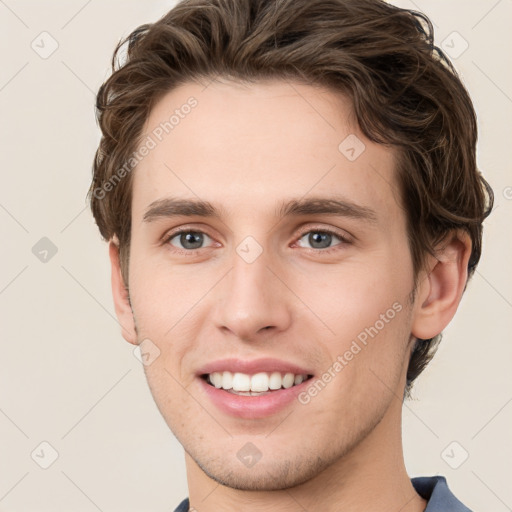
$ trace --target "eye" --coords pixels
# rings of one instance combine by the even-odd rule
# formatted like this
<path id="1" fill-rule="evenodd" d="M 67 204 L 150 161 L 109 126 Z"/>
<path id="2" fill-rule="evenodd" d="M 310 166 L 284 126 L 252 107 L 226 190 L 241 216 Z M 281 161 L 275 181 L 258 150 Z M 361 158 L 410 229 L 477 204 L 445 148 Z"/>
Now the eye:
<path id="1" fill-rule="evenodd" d="M 211 239 L 205 232 L 194 230 L 180 230 L 169 235 L 166 239 L 168 243 L 182 252 L 192 253 L 197 250 L 203 248 L 202 245 L 205 241 L 205 237 L 211 241 Z"/>
<path id="2" fill-rule="evenodd" d="M 350 243 L 348 238 L 339 233 L 326 229 L 315 229 L 303 233 L 299 239 L 299 241 L 305 238 L 310 247 L 305 247 L 316 251 L 329 252 L 336 249 L 337 246 Z M 332 247 L 331 245 L 333 239 L 337 239 L 341 242 Z"/>
<path id="3" fill-rule="evenodd" d="M 345 245 L 351 243 L 348 237 L 340 233 L 327 229 L 310 229 L 309 231 L 303 232 L 298 240 L 306 239 L 309 247 L 300 242 L 299 246 L 316 253 L 328 253 L 339 249 L 339 246 Z M 208 246 L 202 246 L 206 242 L 205 238 L 211 242 L 213 241 L 207 234 L 200 230 L 182 229 L 171 233 L 165 237 L 165 242 L 172 246 L 174 251 L 188 255 L 194 255 L 202 249 L 213 246 L 211 244 Z M 331 244 L 336 238 L 340 242 L 332 246 Z"/>

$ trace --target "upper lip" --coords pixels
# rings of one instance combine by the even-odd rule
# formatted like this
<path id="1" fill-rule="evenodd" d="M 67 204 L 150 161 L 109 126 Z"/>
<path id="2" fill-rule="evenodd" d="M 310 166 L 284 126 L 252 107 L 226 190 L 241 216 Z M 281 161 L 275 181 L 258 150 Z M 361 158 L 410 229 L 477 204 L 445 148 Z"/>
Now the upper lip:
<path id="1" fill-rule="evenodd" d="M 233 373 L 243 373 L 251 375 L 262 372 L 269 372 L 292 373 L 296 375 L 313 375 L 312 371 L 295 364 L 285 361 L 273 358 L 262 358 L 251 360 L 244 360 L 236 358 L 227 358 L 214 361 L 203 366 L 198 371 L 199 375 L 209 374 L 217 372 L 229 371 Z"/>

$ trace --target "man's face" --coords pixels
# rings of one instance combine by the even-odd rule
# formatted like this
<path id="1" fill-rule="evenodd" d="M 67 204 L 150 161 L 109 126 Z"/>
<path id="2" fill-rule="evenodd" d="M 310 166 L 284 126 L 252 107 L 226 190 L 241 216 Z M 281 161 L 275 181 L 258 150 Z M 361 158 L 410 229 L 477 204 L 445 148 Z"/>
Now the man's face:
<path id="1" fill-rule="evenodd" d="M 156 345 L 161 353 L 145 369 L 151 391 L 161 413 L 189 456 L 212 478 L 233 487 L 251 489 L 279 489 L 306 481 L 355 447 L 398 426 L 407 363 L 413 313 L 409 299 L 413 286 L 413 269 L 407 241 L 405 214 L 399 203 L 393 150 L 370 142 L 354 124 L 348 100 L 325 89 L 276 81 L 247 86 L 232 83 L 186 84 L 166 94 L 153 109 L 146 125 L 146 136 L 179 109 L 179 121 L 158 141 L 134 172 L 129 287 L 138 341 Z M 344 203 L 337 213 L 297 211 L 281 216 L 280 208 L 290 202 L 314 199 L 333 199 Z M 174 214 L 168 199 L 210 202 L 218 211 L 218 217 L 199 212 L 191 216 Z M 282 387 L 255 395 L 245 392 L 233 393 L 228 372 L 236 374 L 233 385 L 240 389 Z M 194 108 L 182 108 L 192 96 L 198 101 Z M 177 228 L 192 232 L 176 236 Z"/>

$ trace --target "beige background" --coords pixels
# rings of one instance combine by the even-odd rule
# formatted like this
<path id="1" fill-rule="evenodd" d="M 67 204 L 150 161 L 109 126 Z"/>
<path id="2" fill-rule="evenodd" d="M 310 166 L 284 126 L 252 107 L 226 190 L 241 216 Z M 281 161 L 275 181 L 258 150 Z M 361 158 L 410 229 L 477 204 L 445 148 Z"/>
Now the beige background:
<path id="1" fill-rule="evenodd" d="M 1 337 L 0 406 L 0 511 L 155 511 L 171 511 L 187 493 L 182 449 L 164 423 L 147 388 L 141 364 L 133 355 L 133 347 L 122 340 L 113 312 L 106 244 L 102 242 L 85 202 L 93 155 L 100 136 L 94 117 L 94 93 L 108 75 L 111 55 L 117 41 L 142 23 L 155 21 L 173 5 L 171 1 L 98 0 L 48 1 L 0 0 L 0 53 L 1 168 L 0 213 L 2 244 L 0 278 Z M 406 403 L 404 410 L 404 442 L 406 463 L 411 476 L 445 474 L 454 493 L 472 509 L 501 512 L 512 508 L 512 382 L 510 378 L 512 314 L 512 246 L 509 223 L 512 212 L 511 134 L 512 80 L 510 63 L 512 0 L 478 0 L 402 0 L 396 5 L 425 11 L 435 23 L 437 45 L 445 41 L 453 55 L 468 47 L 454 62 L 474 100 L 480 123 L 478 162 L 496 193 L 496 208 L 486 225 L 483 260 L 433 363 L 416 385 L 415 400 Z M 42 237 L 48 237 L 59 251 L 42 263 L 31 250 Z M 45 60 L 31 48 L 32 40 L 40 52 L 51 49 L 52 39 L 58 42 L 58 49 Z M 39 466 L 51 462 L 52 448 L 39 444 L 46 440 L 59 455 L 47 470 Z M 450 467 L 461 463 L 466 452 L 470 455 L 456 470 Z M 52 36 L 38 36 L 45 30 Z"/>

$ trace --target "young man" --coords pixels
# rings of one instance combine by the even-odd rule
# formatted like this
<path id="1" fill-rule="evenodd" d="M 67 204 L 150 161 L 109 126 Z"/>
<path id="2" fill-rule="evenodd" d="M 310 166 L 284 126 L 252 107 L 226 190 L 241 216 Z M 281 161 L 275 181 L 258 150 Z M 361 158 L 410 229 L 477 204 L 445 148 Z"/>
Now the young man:
<path id="1" fill-rule="evenodd" d="M 476 120 L 470 98 L 443 54 L 433 45 L 431 23 L 423 16 L 374 0 L 192 0 L 180 3 L 156 23 L 139 27 L 129 36 L 127 62 L 113 61 L 113 74 L 100 89 L 97 100 L 98 116 L 103 136 L 96 157 L 90 194 L 93 213 L 103 237 L 109 241 L 115 309 L 126 341 L 140 345 L 149 386 L 164 419 L 185 449 L 189 495 L 176 511 L 399 511 L 403 512 L 468 511 L 450 492 L 443 476 L 409 479 L 404 464 L 401 437 L 401 407 L 414 381 L 433 355 L 442 331 L 454 315 L 466 285 L 480 258 L 482 222 L 492 207 L 492 193 L 475 164 Z"/>

